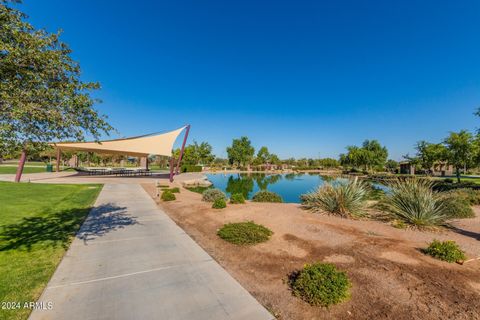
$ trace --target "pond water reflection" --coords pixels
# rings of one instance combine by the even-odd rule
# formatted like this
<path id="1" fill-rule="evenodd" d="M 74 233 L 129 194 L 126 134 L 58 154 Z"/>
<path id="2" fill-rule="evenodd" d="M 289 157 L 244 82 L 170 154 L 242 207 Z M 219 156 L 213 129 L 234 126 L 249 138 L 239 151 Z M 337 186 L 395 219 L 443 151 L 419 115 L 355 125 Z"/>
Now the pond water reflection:
<path id="1" fill-rule="evenodd" d="M 260 190 L 268 190 L 277 193 L 282 196 L 284 202 L 296 203 L 300 203 L 300 195 L 316 189 L 327 181 L 329 182 L 336 179 L 330 176 L 324 176 L 314 173 L 265 174 L 261 173 L 229 173 L 227 174 L 207 174 L 208 179 L 214 184 L 214 187 L 226 192 L 228 196 L 235 193 L 242 193 L 247 199 L 251 199 L 254 194 Z"/>

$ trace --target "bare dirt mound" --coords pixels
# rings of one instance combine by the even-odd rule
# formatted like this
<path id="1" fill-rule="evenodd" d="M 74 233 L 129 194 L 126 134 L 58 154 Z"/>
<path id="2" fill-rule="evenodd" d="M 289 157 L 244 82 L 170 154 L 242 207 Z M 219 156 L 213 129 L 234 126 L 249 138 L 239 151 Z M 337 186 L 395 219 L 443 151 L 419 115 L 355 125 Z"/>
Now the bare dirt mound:
<path id="1" fill-rule="evenodd" d="M 419 249 L 434 238 L 456 240 L 470 256 L 479 254 L 480 242 L 474 237 L 479 235 L 475 231 L 469 231 L 472 235 L 449 231 L 438 233 L 396 229 L 386 224 L 375 221 L 356 221 L 310 213 L 292 204 L 276 204 L 248 203 L 244 205 L 230 205 L 224 210 L 212 210 L 210 204 L 202 203 L 200 195 L 182 189 L 176 201 L 160 203 L 169 216 L 189 234 L 233 276 L 279 319 L 480 319 L 480 261 L 461 266 L 435 260 L 422 254 Z M 313 307 L 292 295 L 288 285 L 288 278 L 291 273 L 302 268 L 304 264 L 317 261 L 331 262 L 347 272 L 353 284 L 351 299 L 347 302 L 328 308 Z M 235 246 L 224 241 L 216 236 L 216 232 L 225 223 L 250 220 L 264 225 L 275 233 L 268 242 L 250 247 Z M 144 185 L 148 193 L 154 194 L 152 186 Z"/>

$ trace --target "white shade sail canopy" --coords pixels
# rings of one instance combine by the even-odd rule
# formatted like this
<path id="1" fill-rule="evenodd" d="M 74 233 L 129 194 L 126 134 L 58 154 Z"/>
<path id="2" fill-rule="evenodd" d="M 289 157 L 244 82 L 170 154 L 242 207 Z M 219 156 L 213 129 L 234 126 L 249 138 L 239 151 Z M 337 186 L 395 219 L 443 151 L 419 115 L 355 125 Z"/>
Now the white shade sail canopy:
<path id="1" fill-rule="evenodd" d="M 144 157 L 150 155 L 156 155 L 171 156 L 174 143 L 180 134 L 186 127 L 186 126 L 169 132 L 163 133 L 146 135 L 128 138 L 102 141 L 96 142 L 64 142 L 52 143 L 51 145 L 58 149 L 64 150 L 81 151 L 114 154 L 124 154 L 132 156 Z"/>

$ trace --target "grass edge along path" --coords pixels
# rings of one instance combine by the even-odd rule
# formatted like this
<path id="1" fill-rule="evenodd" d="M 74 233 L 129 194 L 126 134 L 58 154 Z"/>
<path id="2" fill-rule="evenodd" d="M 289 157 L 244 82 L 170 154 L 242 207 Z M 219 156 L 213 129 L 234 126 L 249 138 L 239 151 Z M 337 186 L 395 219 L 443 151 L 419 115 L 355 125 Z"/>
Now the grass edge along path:
<path id="1" fill-rule="evenodd" d="M 32 309 L 24 308 L 25 302 L 35 302 L 41 294 L 68 248 L 74 236 L 84 221 L 102 188 L 102 185 L 69 185 L 18 183 L 0 182 L 0 304 L 0 319 L 27 319 Z"/>

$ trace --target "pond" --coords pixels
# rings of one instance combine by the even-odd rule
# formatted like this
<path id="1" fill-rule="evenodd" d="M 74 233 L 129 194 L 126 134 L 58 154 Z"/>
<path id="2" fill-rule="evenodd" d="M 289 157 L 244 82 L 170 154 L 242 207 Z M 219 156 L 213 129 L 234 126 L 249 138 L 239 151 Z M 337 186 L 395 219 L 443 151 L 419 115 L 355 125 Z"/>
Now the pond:
<path id="1" fill-rule="evenodd" d="M 333 177 L 320 175 L 315 173 L 299 173 L 281 174 L 243 173 L 230 173 L 228 174 L 207 174 L 208 180 L 212 182 L 215 187 L 225 192 L 229 197 L 235 193 L 242 193 L 247 199 L 251 199 L 254 194 L 260 190 L 268 190 L 277 193 L 283 198 L 284 202 L 295 203 L 299 203 L 301 195 L 314 190 L 319 186 L 323 185 L 327 181 L 334 181 Z"/>

